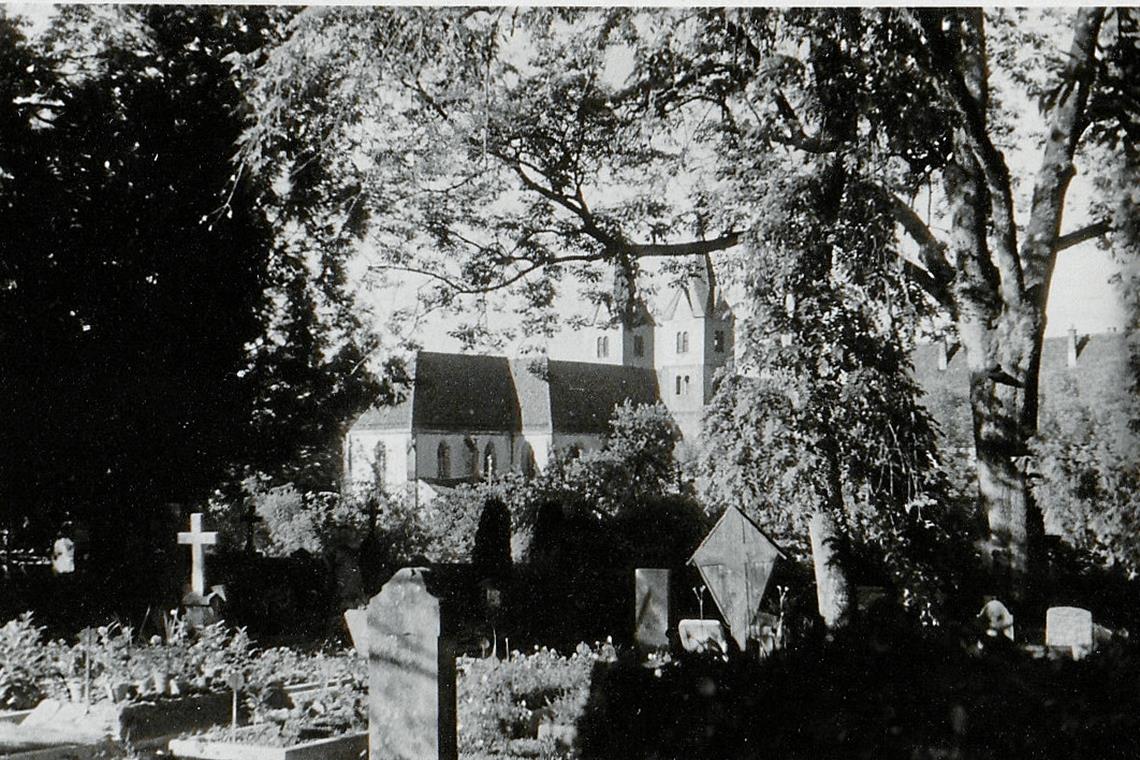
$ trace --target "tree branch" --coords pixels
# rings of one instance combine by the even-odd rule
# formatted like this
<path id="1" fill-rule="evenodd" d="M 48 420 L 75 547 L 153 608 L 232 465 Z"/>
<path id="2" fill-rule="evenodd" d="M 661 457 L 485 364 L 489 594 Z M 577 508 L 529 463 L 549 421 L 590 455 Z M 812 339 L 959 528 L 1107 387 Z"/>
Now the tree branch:
<path id="1" fill-rule="evenodd" d="M 1060 98 L 1053 110 L 1053 117 L 1046 134 L 1046 141 L 1032 196 L 1030 215 L 1022 248 L 1022 258 L 1026 261 L 1028 286 L 1032 297 L 1042 309 L 1045 305 L 1055 262 L 1062 215 L 1069 182 L 1074 174 L 1073 159 L 1078 141 L 1087 124 L 1086 108 L 1095 70 L 1096 44 L 1104 14 L 1104 8 L 1082 7 L 1077 14 L 1072 42 L 1063 77 L 1064 81 L 1073 83 L 1072 91 Z"/>
<path id="2" fill-rule="evenodd" d="M 663 244 L 648 244 L 626 243 L 624 247 L 631 256 L 638 258 L 700 255 L 724 250 L 737 246 L 741 241 L 741 232 L 730 232 L 711 240 L 692 241 L 683 243 Z"/>
<path id="3" fill-rule="evenodd" d="M 1111 231 L 1113 225 L 1107 220 L 1103 220 L 1077 230 L 1059 236 L 1054 245 L 1054 251 L 1059 252 L 1084 242 L 1098 238 Z"/>
<path id="4" fill-rule="evenodd" d="M 1011 176 L 1003 155 L 990 138 L 987 124 L 985 99 L 989 96 L 986 76 L 985 45 L 982 15 L 979 10 L 968 10 L 969 31 L 963 52 L 955 50 L 942 30 L 942 14 L 935 12 L 921 13 L 920 20 L 932 47 L 931 62 L 934 66 L 943 90 L 962 118 L 962 126 L 955 134 L 964 139 L 982 171 L 991 209 L 990 219 L 994 230 L 994 255 L 998 269 L 1003 297 L 1009 303 L 1018 303 L 1024 295 L 1024 274 L 1017 248 Z"/>

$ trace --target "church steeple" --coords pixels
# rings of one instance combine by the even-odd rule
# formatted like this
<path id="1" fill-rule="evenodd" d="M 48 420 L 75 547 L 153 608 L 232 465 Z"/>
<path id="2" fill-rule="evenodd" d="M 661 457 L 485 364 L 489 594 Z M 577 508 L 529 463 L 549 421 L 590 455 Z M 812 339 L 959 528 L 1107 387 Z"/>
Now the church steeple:
<path id="1" fill-rule="evenodd" d="M 655 364 L 662 399 L 674 415 L 686 440 L 693 440 L 698 436 L 704 407 L 712 399 L 714 374 L 732 358 L 734 339 L 734 321 L 731 309 L 719 290 L 711 257 L 706 254 L 698 261 L 693 261 L 694 272 L 679 285 L 667 307 L 657 318 L 658 347 Z"/>

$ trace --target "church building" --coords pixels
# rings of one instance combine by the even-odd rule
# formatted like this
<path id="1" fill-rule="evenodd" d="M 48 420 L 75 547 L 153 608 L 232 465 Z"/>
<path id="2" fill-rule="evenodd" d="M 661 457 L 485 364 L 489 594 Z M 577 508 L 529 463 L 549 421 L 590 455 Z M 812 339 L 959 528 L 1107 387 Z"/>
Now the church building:
<path id="1" fill-rule="evenodd" d="M 543 466 L 555 450 L 582 452 L 601 448 L 614 407 L 628 400 L 640 405 L 662 401 L 674 416 L 685 442 L 699 438 L 702 412 L 712 397 L 714 374 L 733 357 L 735 317 L 717 286 L 711 263 L 706 257 L 704 272 L 673 292 L 664 309 L 654 315 L 639 301 L 632 317 L 612 324 L 606 321 L 576 332 L 566 361 L 419 351 L 410 368 L 411 383 L 402 402 L 394 406 L 370 408 L 351 425 L 344 443 L 343 484 L 349 488 L 377 484 L 391 489 L 417 483 L 417 493 L 509 471 L 532 473 Z"/>

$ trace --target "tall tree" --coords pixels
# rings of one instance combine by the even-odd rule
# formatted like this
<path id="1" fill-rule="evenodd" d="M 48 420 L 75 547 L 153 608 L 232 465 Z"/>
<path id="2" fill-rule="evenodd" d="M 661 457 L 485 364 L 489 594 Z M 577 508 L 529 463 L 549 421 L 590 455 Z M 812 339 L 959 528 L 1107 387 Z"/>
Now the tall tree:
<path id="1" fill-rule="evenodd" d="M 138 532 L 123 532 L 123 524 L 147 525 L 162 503 L 202 499 L 224 479 L 254 441 L 249 434 L 251 394 L 240 374 L 247 361 L 247 347 L 262 331 L 258 313 L 267 276 L 269 237 L 249 181 L 232 182 L 234 145 L 242 127 L 242 97 L 228 55 L 253 54 L 271 41 L 279 11 L 164 6 L 105 8 L 64 6 L 34 43 L 21 44 L 9 31 L 4 43 L 17 40 L 16 56 L 4 56 L 4 68 L 19 77 L 8 80 L 0 107 L 22 131 L 5 142 L 7 221 L 4 239 L 4 354 L 11 357 L 11 406 L 4 411 L 3 501 L 19 515 L 51 523 L 68 511 L 92 527 L 98 547 L 123 558 L 123 537 L 146 539 Z"/>
<path id="2" fill-rule="evenodd" d="M 987 556 L 1010 570 L 1018 588 L 1042 530 L 1040 512 L 1032 502 L 1023 467 L 1037 424 L 1038 373 L 1052 271 L 1059 251 L 1113 229 L 1110 217 L 1062 235 L 1061 221 L 1079 147 L 1096 120 L 1132 119 L 1135 91 L 1125 92 L 1108 51 L 1124 48 L 1135 56 L 1134 13 L 1118 10 L 1086 8 L 1057 20 L 1068 25 L 1071 40 L 1052 76 L 1057 84 L 1043 93 L 1045 128 L 1027 216 L 1019 228 L 1015 207 L 1016 183 L 1001 144 L 1015 128 L 1013 86 L 1030 83 L 1014 70 L 1019 44 L 1049 55 L 1050 37 L 1014 33 L 998 14 L 993 35 L 982 11 L 868 11 L 708 12 L 690 26 L 687 42 L 661 66 L 648 59 L 646 68 L 665 106 L 692 99 L 720 106 L 724 151 L 745 190 L 787 173 L 791 167 L 826 161 L 840 172 L 849 192 L 862 194 L 894 217 L 916 252 L 895 262 L 950 315 L 969 362 L 979 503 L 988 524 Z M 942 238 L 912 203 L 923 183 L 940 182 L 948 232 Z M 882 256 L 885 249 L 876 245 L 860 252 L 863 257 Z M 675 24 L 666 31 L 669 41 L 680 38 Z M 825 214 L 818 214 L 819 227 L 831 225 Z M 993 80 L 1003 74 L 1001 95 Z M 1119 159 L 1135 161 L 1126 148 Z M 1108 167 L 1091 161 L 1092 171 Z"/>
<path id="3" fill-rule="evenodd" d="M 319 233 L 368 240 L 375 270 L 419 273 L 435 280 L 432 303 L 453 306 L 495 291 L 515 292 L 542 315 L 530 327 L 544 330 L 563 272 L 597 278 L 589 262 L 612 261 L 632 284 L 643 259 L 723 250 L 749 240 L 753 254 L 789 241 L 763 206 L 786 189 L 803 204 L 795 250 L 802 273 L 785 281 L 793 290 L 821 265 L 835 278 L 847 267 L 879 304 L 919 287 L 949 316 L 970 363 L 979 506 L 988 526 L 987 556 L 1022 579 L 1041 528 L 1022 468 L 1037 424 L 1037 377 L 1051 275 L 1059 251 L 1118 228 L 1117 217 L 1106 216 L 1081 229 L 1062 232 L 1061 223 L 1075 160 L 1114 152 L 1134 167 L 1135 77 L 1125 76 L 1135 56 L 1135 11 L 1087 8 L 1026 19 L 1030 33 L 1004 10 L 841 10 L 515 11 L 504 9 L 313 11 L 296 18 L 289 39 L 259 72 L 257 124 L 248 133 L 245 154 L 252 166 L 281 178 L 280 187 L 321 172 L 279 200 Z M 1003 149 L 1025 107 L 1014 89 L 1041 95 L 1046 126 L 1024 225 L 1017 224 L 1015 178 Z M 886 237 L 853 227 L 861 207 L 897 225 Z M 793 318 L 826 319 L 840 313 L 809 301 Z M 873 284 L 875 270 L 910 284 L 894 291 Z M 915 208 L 922 197 L 944 206 L 935 220 Z M 1117 136 L 1088 147 L 1098 128 Z M 1056 57 L 1053 37 L 1069 33 Z M 833 294 L 848 299 L 856 289 L 844 286 Z"/>

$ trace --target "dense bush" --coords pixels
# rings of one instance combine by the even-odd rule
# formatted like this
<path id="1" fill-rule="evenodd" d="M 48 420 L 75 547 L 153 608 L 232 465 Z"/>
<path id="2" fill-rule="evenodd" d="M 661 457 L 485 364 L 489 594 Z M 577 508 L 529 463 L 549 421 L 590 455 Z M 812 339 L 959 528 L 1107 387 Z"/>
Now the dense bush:
<path id="1" fill-rule="evenodd" d="M 1133 758 L 1140 750 L 1140 653 L 1135 646 L 1110 648 L 1081 661 L 1035 659 L 1011 647 L 982 652 L 965 636 L 961 641 L 943 630 L 921 632 L 907 627 L 852 628 L 828 642 L 822 640 L 758 661 L 692 660 L 654 672 L 638 665 L 612 665 L 596 669 L 591 696 L 579 727 L 581 757 L 592 760 L 795 758 L 1099 758 Z"/>

